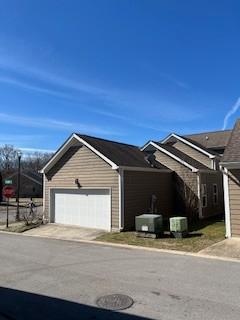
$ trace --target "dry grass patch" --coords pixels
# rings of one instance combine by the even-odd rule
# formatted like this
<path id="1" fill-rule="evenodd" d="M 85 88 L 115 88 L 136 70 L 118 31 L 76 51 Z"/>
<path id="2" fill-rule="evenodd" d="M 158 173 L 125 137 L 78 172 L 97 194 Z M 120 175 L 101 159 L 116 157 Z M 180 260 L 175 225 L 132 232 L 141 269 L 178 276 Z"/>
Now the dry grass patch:
<path id="1" fill-rule="evenodd" d="M 224 240 L 225 231 L 224 222 L 220 220 L 218 221 L 214 221 L 210 221 L 198 222 L 199 223 L 190 227 L 189 237 L 182 239 L 175 239 L 170 237 L 169 232 L 165 234 L 163 238 L 156 239 L 140 238 L 136 236 L 135 232 L 107 233 L 95 239 L 98 241 L 110 242 L 124 244 L 165 249 L 185 251 L 192 252 L 197 252 L 217 242 Z"/>

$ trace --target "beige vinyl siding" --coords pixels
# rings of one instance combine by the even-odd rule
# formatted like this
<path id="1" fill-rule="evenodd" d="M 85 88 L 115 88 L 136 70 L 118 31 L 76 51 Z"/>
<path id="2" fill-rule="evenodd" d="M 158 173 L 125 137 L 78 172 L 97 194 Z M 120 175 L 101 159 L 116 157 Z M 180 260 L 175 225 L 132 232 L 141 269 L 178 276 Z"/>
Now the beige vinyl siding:
<path id="1" fill-rule="evenodd" d="M 216 215 L 221 214 L 224 212 L 223 189 L 223 180 L 222 173 L 219 171 L 212 171 L 214 172 L 204 173 L 206 172 L 200 174 L 200 184 L 206 184 L 207 192 L 207 206 L 204 208 L 202 208 L 202 216 L 204 217 L 208 217 Z M 217 185 L 218 195 L 218 204 L 216 205 L 214 204 L 213 193 L 213 185 L 215 184 Z"/>
<path id="2" fill-rule="evenodd" d="M 173 171 L 174 171 L 173 180 L 174 180 L 175 192 L 176 200 L 175 198 L 176 210 L 175 214 L 185 215 L 191 218 L 198 216 L 199 212 L 199 202 L 198 191 L 197 174 L 193 172 L 188 168 L 177 161 L 173 159 L 169 156 L 158 150 L 156 150 L 154 154 L 157 161 L 158 161 Z M 181 211 L 184 210 L 184 212 Z"/>
<path id="3" fill-rule="evenodd" d="M 151 207 L 151 201 L 152 195 L 155 195 L 157 198 L 156 208 L 158 213 L 162 214 L 166 218 L 173 214 L 172 179 L 172 172 L 167 173 L 167 172 L 158 173 L 156 172 L 124 171 L 124 223 L 125 229 L 133 229 L 135 226 L 135 216 L 148 212 Z"/>
<path id="4" fill-rule="evenodd" d="M 211 159 L 206 155 L 205 155 L 202 153 L 180 141 L 177 141 L 174 145 L 174 147 L 191 157 L 196 160 L 208 167 L 211 168 L 212 168 L 212 159 Z"/>
<path id="5" fill-rule="evenodd" d="M 239 237 L 240 235 L 240 169 L 236 170 L 229 170 L 229 180 L 228 178 L 229 184 L 229 196 L 231 227 L 232 236 L 236 236 Z"/>
<path id="6" fill-rule="evenodd" d="M 49 206 L 50 188 L 76 188 L 75 179 L 79 179 L 80 184 L 83 189 L 85 187 L 90 188 L 110 188 L 112 197 L 112 215 L 111 222 L 112 228 L 119 228 L 119 194 L 118 179 L 119 175 L 117 171 L 113 170 L 106 162 L 86 147 L 82 146 L 83 147 L 71 147 L 46 175 L 45 182 L 45 215 L 48 220 L 50 212 Z"/>

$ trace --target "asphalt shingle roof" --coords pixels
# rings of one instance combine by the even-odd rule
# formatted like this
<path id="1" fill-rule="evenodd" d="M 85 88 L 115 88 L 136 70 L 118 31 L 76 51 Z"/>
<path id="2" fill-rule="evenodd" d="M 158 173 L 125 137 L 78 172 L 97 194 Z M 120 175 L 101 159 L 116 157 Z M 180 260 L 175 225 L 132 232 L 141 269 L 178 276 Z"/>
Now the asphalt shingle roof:
<path id="1" fill-rule="evenodd" d="M 139 149 L 139 147 L 133 145 L 112 141 L 80 134 L 76 133 L 77 135 L 93 147 L 98 151 L 117 165 L 120 166 L 141 167 L 146 168 L 152 168 L 152 165 L 148 162 L 146 158 L 147 154 Z M 159 163 L 156 165 L 158 169 L 168 169 Z"/>
<path id="2" fill-rule="evenodd" d="M 223 148 L 223 149 L 227 146 L 232 130 L 221 130 L 223 131 L 206 132 L 195 134 L 188 135 L 184 135 L 184 138 L 190 139 L 190 140 L 199 144 L 208 149 L 218 149 Z"/>
<path id="3" fill-rule="evenodd" d="M 229 142 L 225 150 L 222 162 L 240 162 L 240 119 L 238 119 L 235 125 L 229 140 Z"/>
<path id="4" fill-rule="evenodd" d="M 162 144 L 158 142 L 154 142 L 153 140 L 153 142 L 161 147 L 167 151 L 171 153 L 175 156 L 179 158 L 187 163 L 197 169 L 211 170 L 211 169 L 184 153 L 173 146 L 166 144 Z"/>

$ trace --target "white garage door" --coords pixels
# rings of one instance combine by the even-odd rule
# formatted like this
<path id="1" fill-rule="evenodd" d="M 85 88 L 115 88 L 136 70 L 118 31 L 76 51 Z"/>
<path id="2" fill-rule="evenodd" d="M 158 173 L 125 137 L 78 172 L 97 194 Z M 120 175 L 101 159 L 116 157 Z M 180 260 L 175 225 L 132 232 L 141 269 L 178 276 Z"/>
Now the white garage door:
<path id="1" fill-rule="evenodd" d="M 109 189 L 94 189 L 68 190 L 55 190 L 52 195 L 54 198 L 54 220 L 56 223 L 74 225 L 80 226 L 88 228 L 94 228 L 106 230 L 110 230 L 111 226 L 111 197 Z"/>

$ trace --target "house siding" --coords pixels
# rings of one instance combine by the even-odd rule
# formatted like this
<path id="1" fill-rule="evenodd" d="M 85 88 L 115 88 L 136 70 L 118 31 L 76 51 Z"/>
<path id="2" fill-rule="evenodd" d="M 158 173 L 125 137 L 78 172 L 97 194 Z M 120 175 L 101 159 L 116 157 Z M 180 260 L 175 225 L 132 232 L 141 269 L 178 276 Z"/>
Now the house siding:
<path id="1" fill-rule="evenodd" d="M 157 199 L 156 206 L 156 212 L 163 215 L 164 218 L 171 216 L 173 212 L 173 205 L 172 182 L 172 173 L 164 172 L 160 173 L 154 172 L 124 171 L 124 229 L 127 230 L 135 228 L 135 216 L 148 212 L 150 212 L 151 206 L 151 201 L 152 195 L 156 195 Z"/>
<path id="2" fill-rule="evenodd" d="M 161 163 L 173 171 L 174 171 L 173 176 L 174 185 L 175 201 L 175 214 L 186 215 L 191 219 L 199 217 L 199 204 L 198 189 L 197 174 L 193 172 L 189 169 L 177 161 L 173 159 L 169 156 L 158 150 L 156 150 L 154 154 L 157 161 Z"/>
<path id="3" fill-rule="evenodd" d="M 209 168 L 212 168 L 212 159 L 211 159 L 207 156 L 193 148 L 180 141 L 177 141 L 174 145 L 175 148 L 179 150 L 196 160 L 203 164 Z"/>
<path id="4" fill-rule="evenodd" d="M 200 179 L 200 183 L 202 184 L 206 184 L 207 190 L 207 207 L 203 208 L 202 209 L 202 214 L 203 218 L 205 218 L 216 215 L 224 213 L 223 187 L 223 180 L 222 173 L 218 171 L 212 171 L 214 172 L 205 173 L 201 173 Z M 218 202 L 216 206 L 214 203 L 213 194 L 213 184 L 217 184 L 218 190 Z"/>
<path id="5" fill-rule="evenodd" d="M 111 225 L 113 229 L 119 229 L 119 185 L 118 187 L 119 176 L 118 172 L 114 170 L 103 160 L 86 147 L 85 146 L 77 147 L 71 147 L 64 155 L 45 175 L 45 195 L 44 204 L 45 202 L 44 214 L 45 218 L 49 221 L 50 213 L 50 190 L 53 188 L 69 188 L 76 189 L 75 179 L 79 179 L 80 184 L 82 188 L 111 188 L 111 204 L 112 208 L 111 221 Z"/>
<path id="6" fill-rule="evenodd" d="M 228 180 L 229 186 L 229 202 L 230 210 L 231 228 L 231 232 L 233 237 L 240 237 L 240 169 L 236 169 L 238 170 L 229 170 L 229 176 Z"/>

